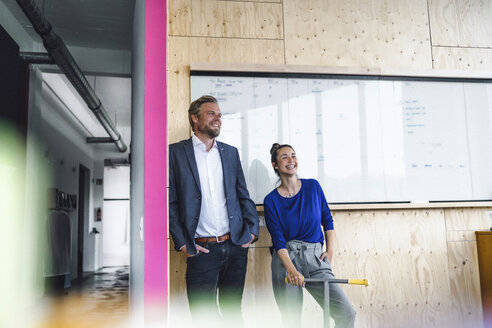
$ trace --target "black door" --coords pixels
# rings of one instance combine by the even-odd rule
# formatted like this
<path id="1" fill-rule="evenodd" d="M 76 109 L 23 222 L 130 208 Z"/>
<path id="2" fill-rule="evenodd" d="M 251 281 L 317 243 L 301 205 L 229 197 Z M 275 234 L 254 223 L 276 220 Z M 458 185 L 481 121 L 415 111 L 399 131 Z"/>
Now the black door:
<path id="1" fill-rule="evenodd" d="M 89 195 L 90 177 L 90 170 L 81 164 L 79 164 L 79 187 L 78 194 L 79 198 L 78 209 L 78 235 L 77 258 L 77 277 L 82 279 L 83 265 L 84 234 L 85 231 L 84 226 L 88 216 Z"/>

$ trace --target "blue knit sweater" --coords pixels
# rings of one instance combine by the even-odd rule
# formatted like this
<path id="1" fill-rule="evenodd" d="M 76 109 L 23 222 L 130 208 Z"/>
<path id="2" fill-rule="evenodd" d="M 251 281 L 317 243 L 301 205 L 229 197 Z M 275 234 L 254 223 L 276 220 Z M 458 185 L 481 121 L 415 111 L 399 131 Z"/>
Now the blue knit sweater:
<path id="1" fill-rule="evenodd" d="M 279 250 L 286 247 L 286 243 L 291 240 L 297 240 L 314 243 L 320 242 L 324 242 L 324 231 L 333 229 L 333 219 L 322 189 L 318 181 L 311 179 L 301 179 L 301 189 L 294 197 L 288 198 L 281 196 L 276 188 L 265 197 L 264 202 L 265 221 L 267 228 L 271 235 L 274 250 Z"/>

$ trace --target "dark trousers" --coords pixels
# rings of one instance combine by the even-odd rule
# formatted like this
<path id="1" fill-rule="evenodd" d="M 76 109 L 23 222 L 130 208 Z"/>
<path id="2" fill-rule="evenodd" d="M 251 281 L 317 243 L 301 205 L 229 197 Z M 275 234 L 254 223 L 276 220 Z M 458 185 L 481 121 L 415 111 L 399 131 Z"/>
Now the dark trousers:
<path id="1" fill-rule="evenodd" d="M 245 280 L 247 263 L 248 249 L 235 245 L 229 240 L 219 243 L 200 244 L 211 251 L 208 253 L 200 253 L 192 257 L 187 258 L 187 264 L 186 279 L 187 293 L 190 309 L 193 319 L 196 324 L 201 324 L 212 321 L 218 322 L 229 322 L 242 323 L 241 303 Z M 222 319 L 219 315 L 219 308 L 222 315 Z"/>

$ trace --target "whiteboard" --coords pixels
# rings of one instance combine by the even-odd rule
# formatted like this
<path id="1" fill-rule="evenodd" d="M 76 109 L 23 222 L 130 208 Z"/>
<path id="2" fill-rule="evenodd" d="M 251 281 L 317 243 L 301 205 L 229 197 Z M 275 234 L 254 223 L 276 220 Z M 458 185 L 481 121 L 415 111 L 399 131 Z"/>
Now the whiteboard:
<path id="1" fill-rule="evenodd" d="M 359 203 L 425 201 L 475 201 L 492 199 L 492 83 L 461 81 L 446 79 L 435 80 L 333 76 L 319 77 L 289 77 L 205 75 L 195 75 L 191 74 L 191 100 L 206 94 L 216 97 L 222 112 L 223 125 L 218 140 L 238 147 L 250 195 L 256 204 L 262 204 L 265 196 L 278 185 L 279 181 L 271 166 L 269 150 L 274 142 L 291 144 L 296 151 L 299 163 L 297 175 L 301 178 L 315 178 L 320 182 L 329 203 Z"/>

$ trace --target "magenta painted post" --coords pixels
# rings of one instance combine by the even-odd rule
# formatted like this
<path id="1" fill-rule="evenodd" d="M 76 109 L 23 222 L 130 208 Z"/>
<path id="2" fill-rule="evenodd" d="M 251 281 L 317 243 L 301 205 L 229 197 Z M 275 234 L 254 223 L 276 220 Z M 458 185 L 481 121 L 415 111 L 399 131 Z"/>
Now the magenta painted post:
<path id="1" fill-rule="evenodd" d="M 166 0 L 145 0 L 145 96 L 144 100 L 145 108 L 145 171 L 144 175 L 145 183 L 145 198 L 144 236 L 145 258 L 144 290 L 145 294 L 145 322 L 167 320 L 168 280 L 167 217 L 167 172 L 166 168 L 167 156 L 167 142 L 166 133 L 167 129 L 166 80 L 166 40 L 167 34 L 166 27 L 167 19 Z"/>

